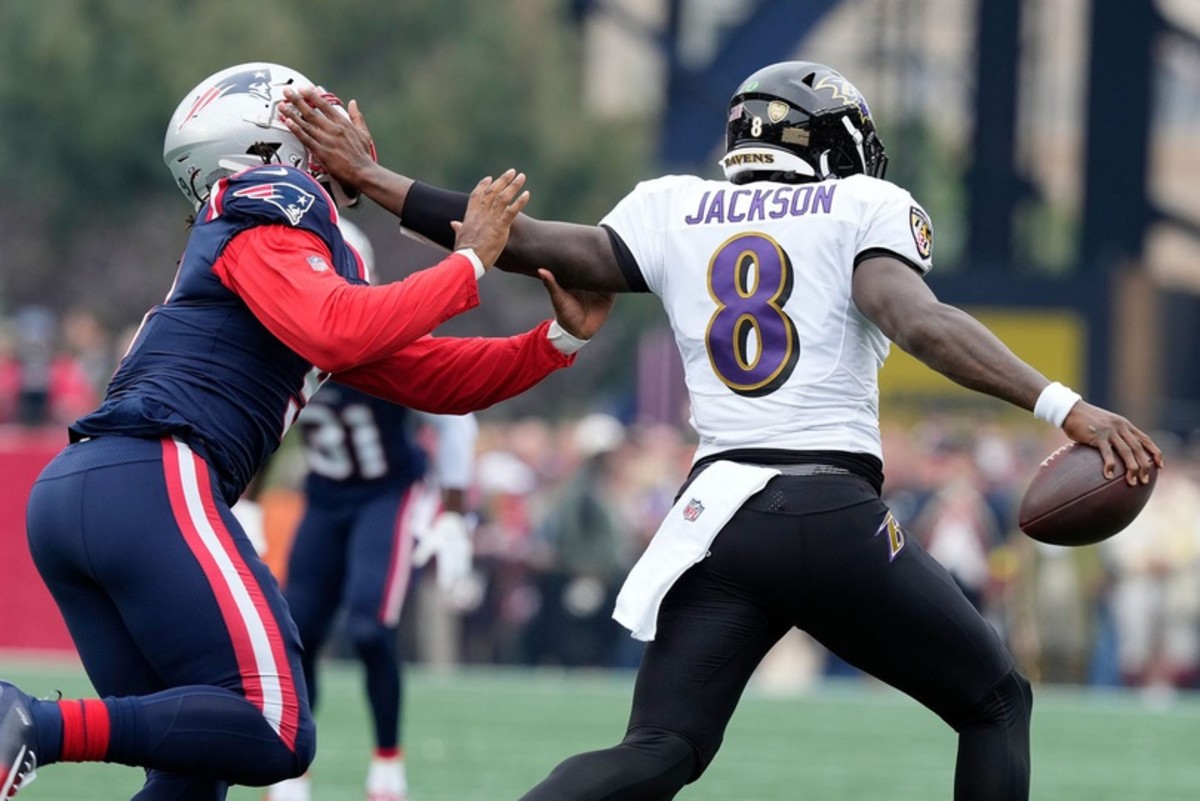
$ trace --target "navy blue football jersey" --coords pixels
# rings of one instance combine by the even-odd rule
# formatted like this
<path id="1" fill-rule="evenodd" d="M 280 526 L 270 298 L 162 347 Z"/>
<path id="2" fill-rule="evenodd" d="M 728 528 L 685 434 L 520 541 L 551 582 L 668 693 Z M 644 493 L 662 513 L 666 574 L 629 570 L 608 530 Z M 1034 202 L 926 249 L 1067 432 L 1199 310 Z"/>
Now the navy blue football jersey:
<path id="1" fill-rule="evenodd" d="M 342 384 L 330 383 L 318 392 L 300 416 L 298 424 L 309 469 L 305 492 L 311 500 L 346 500 L 352 503 L 382 490 L 408 485 L 424 477 L 428 464 L 428 456 L 412 436 L 415 427 L 411 412 L 405 407 L 382 400 Z"/>
<path id="2" fill-rule="evenodd" d="M 271 453 L 325 377 L 268 331 L 238 296 L 223 284 L 212 268 L 234 236 L 256 226 L 283 225 L 313 233 L 327 244 L 334 257 L 333 269 L 351 283 L 366 283 L 359 260 L 342 239 L 335 203 L 309 174 L 278 164 L 248 170 L 218 182 L 207 202 L 201 207 L 168 298 L 150 311 L 110 383 L 101 407 L 70 426 L 72 440 L 109 435 L 143 437 L 178 436 L 200 455 L 219 473 L 223 498 L 231 505 Z M 330 269 L 315 255 L 309 259 L 311 270 Z"/>

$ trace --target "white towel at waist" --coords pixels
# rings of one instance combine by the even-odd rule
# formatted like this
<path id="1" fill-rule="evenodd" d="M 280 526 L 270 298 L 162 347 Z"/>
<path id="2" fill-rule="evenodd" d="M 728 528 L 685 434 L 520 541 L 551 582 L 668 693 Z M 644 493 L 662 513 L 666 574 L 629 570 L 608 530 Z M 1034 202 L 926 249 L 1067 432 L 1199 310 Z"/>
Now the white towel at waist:
<path id="1" fill-rule="evenodd" d="M 704 559 L 714 538 L 748 498 L 761 490 L 778 471 L 772 468 L 747 465 L 726 461 L 717 461 L 703 471 L 680 497 L 667 515 L 645 551 L 631 570 L 617 598 L 613 618 L 631 632 L 634 638 L 645 641 L 654 640 L 660 604 L 675 581 L 691 566 Z"/>

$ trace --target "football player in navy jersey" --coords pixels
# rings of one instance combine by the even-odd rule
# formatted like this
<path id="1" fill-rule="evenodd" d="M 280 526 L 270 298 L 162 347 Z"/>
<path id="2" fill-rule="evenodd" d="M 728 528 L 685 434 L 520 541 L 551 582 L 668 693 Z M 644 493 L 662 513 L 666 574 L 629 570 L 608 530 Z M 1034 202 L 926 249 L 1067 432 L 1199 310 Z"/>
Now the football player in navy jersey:
<path id="1" fill-rule="evenodd" d="M 432 337 L 436 325 L 478 304 L 477 282 L 502 249 L 511 221 L 529 199 L 514 171 L 480 182 L 458 227 L 456 253 L 401 282 L 375 287 L 365 283 L 362 262 L 338 231 L 339 208 L 319 179 L 326 178 L 279 117 L 284 88 L 313 85 L 289 67 L 262 63 L 232 67 L 208 78 L 185 97 L 168 125 L 163 155 L 180 188 L 196 207 L 195 223 L 167 299 L 150 311 L 112 379 L 101 407 L 71 425 L 70 444 L 44 469 L 28 500 L 27 529 L 33 559 L 57 602 L 99 699 L 40 701 L 0 681 L 0 799 L 27 785 L 37 767 L 60 761 L 111 761 L 148 770 L 137 799 L 223 799 L 229 784 L 267 785 L 303 773 L 314 756 L 316 737 L 303 677 L 300 640 L 278 587 L 229 509 L 326 377 L 419 410 L 457 414 L 485 407 L 522 391 L 573 360 L 573 353 L 603 323 L 611 300 L 589 295 L 586 303 L 544 278 L 558 318 L 521 335 L 498 339 Z M 334 193 L 352 199 L 332 181 Z"/>
<path id="2" fill-rule="evenodd" d="M 648 645 L 640 665 L 628 728 L 617 746 L 570 757 L 524 797 L 529 801 L 670 799 L 704 772 L 717 752 L 739 697 L 762 658 L 792 627 L 802 628 L 840 657 L 921 701 L 959 733 L 954 794 L 956 801 L 1023 801 L 1029 797 L 1031 688 L 1000 639 L 935 560 L 909 537 L 880 499 L 883 476 L 877 374 L 893 342 L 954 381 L 1026 409 L 1101 452 L 1107 474 L 1145 483 L 1162 454 L 1150 439 L 1120 415 L 1095 407 L 1022 361 L 976 320 L 937 299 L 922 278 L 932 266 L 933 228 L 927 214 L 906 190 L 883 179 L 887 160 L 866 100 L 846 78 L 825 65 L 796 61 L 770 65 L 745 78 L 731 98 L 726 117 L 725 181 L 677 174 L 642 182 L 596 226 L 518 218 L 499 266 L 524 273 L 532 263 L 553 270 L 563 285 L 655 293 L 661 300 L 681 351 L 699 445 L 688 483 L 619 593 L 614 616 Z M 466 197 L 392 173 L 369 158 L 370 136 L 354 101 L 348 119 L 310 90 L 292 95 L 286 122 L 332 173 L 399 216 L 405 228 L 447 246 Z"/>
<path id="3" fill-rule="evenodd" d="M 465 503 L 473 466 L 478 425 L 473 415 L 426 415 L 331 381 L 314 396 L 297 420 L 308 470 L 304 488 L 306 507 L 288 554 L 284 593 L 304 649 L 302 661 L 310 706 L 316 710 L 318 658 L 340 608 L 345 610 L 345 637 L 363 666 L 367 699 L 372 717 L 374 750 L 366 778 L 367 801 L 404 801 L 408 793 L 401 734 L 403 675 L 397 631 L 412 569 L 435 555 L 438 582 L 443 588 L 466 576 L 470 569 L 471 550 Z M 307 801 L 311 796 L 310 778 L 305 774 L 270 787 L 267 801 Z M 362 257 L 369 272 L 373 267 L 373 248 L 358 228 L 344 219 L 339 227 Z M 435 428 L 437 446 L 432 459 L 415 437 L 426 423 Z"/>

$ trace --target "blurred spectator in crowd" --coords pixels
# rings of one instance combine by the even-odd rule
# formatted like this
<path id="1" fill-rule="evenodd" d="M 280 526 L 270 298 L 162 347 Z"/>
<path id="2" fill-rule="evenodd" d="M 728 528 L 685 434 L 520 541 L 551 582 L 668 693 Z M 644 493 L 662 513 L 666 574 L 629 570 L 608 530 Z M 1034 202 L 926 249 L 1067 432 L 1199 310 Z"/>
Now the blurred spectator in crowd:
<path id="1" fill-rule="evenodd" d="M 1113 574 L 1112 605 L 1117 637 L 1118 658 L 1124 685 L 1135 687 L 1174 688 L 1195 687 L 1200 673 L 1200 487 L 1197 483 L 1195 459 L 1186 459 L 1183 453 L 1170 453 L 1171 469 L 1160 472 L 1156 488 L 1142 512 L 1126 530 L 1102 544 Z"/>
<path id="2" fill-rule="evenodd" d="M 930 554 L 944 566 L 974 606 L 989 618 L 988 600 L 991 581 L 991 551 L 1003 542 L 997 521 L 980 488 L 981 480 L 975 461 L 974 443 L 964 434 L 946 434 L 935 447 L 931 463 L 934 473 L 934 493 L 924 505 L 911 528 Z"/>
<path id="3" fill-rule="evenodd" d="M 580 464 L 547 511 L 534 536 L 542 556 L 538 583 L 540 606 L 527 631 L 527 652 L 531 663 L 573 666 L 602 666 L 610 664 L 623 631 L 611 618 L 615 597 L 629 563 L 625 553 L 629 527 L 623 518 L 619 489 L 619 449 L 625 440 L 624 426 L 607 414 L 590 414 L 574 427 L 573 444 Z"/>
<path id="4" fill-rule="evenodd" d="M 1015 584 L 1011 597 L 1012 623 L 1010 634 L 1013 650 L 1024 671 L 1035 681 L 1083 685 L 1089 681 L 1089 661 L 1096 645 L 1100 626 L 1099 609 L 1105 589 L 1105 574 L 1098 547 L 1071 548 L 1049 545 L 1022 537 L 1014 540 Z"/>
<path id="5" fill-rule="evenodd" d="M 648 544 L 657 530 L 663 518 L 673 505 L 680 486 L 687 477 L 696 443 L 685 440 L 678 427 L 662 424 L 653 424 L 633 429 L 624 450 L 622 462 L 624 505 L 628 524 L 632 527 L 631 553 L 627 554 L 631 565 Z"/>
<path id="6" fill-rule="evenodd" d="M 520 662 L 520 635 L 537 610 L 537 597 L 528 563 L 532 533 L 530 506 L 539 487 L 539 475 L 529 463 L 515 454 L 511 447 L 515 427 L 484 426 L 481 431 L 479 441 L 480 454 L 476 463 L 477 497 L 472 500 L 479 519 L 474 538 L 475 572 L 471 581 L 472 591 L 461 596 L 459 604 L 464 613 L 462 654 L 466 662 L 510 664 Z M 536 441 L 549 448 L 549 437 L 538 436 Z M 536 459 L 540 455 L 530 452 L 529 457 Z"/>
<path id="7" fill-rule="evenodd" d="M 19 309 L 12 318 L 10 332 L 0 350 L 0 423 L 15 423 L 27 426 L 66 425 L 94 407 L 98 393 L 80 362 L 73 354 L 59 347 L 58 320 L 54 313 L 43 307 L 30 306 Z"/>
<path id="8" fill-rule="evenodd" d="M 94 313 L 84 307 L 74 307 L 66 313 L 62 322 L 62 336 L 64 348 L 75 357 L 91 386 L 99 390 L 105 388 L 115 369 L 112 344 L 108 332 Z"/>
<path id="9" fill-rule="evenodd" d="M 885 421 L 881 423 L 881 436 L 885 452 L 892 454 L 885 468 L 885 481 L 883 489 L 883 499 L 901 524 L 911 527 L 921 507 L 930 496 L 932 481 L 925 466 L 931 462 L 929 456 L 921 446 L 922 439 L 914 436 L 911 427 Z"/>
<path id="10" fill-rule="evenodd" d="M 21 374 L 17 360 L 15 338 L 6 322 L 0 319 L 0 425 L 16 423 Z"/>

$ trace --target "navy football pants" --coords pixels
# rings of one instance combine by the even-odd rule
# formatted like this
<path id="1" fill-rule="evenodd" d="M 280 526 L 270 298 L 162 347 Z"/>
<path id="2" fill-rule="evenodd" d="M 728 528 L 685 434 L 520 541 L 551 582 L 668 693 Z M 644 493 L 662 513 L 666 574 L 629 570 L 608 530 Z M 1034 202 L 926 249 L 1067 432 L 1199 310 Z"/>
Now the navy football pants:
<path id="1" fill-rule="evenodd" d="M 94 687 L 113 707 L 111 739 L 105 760 L 149 768 L 147 784 L 136 799 L 211 800 L 224 798 L 226 784 L 265 785 L 303 773 L 315 754 L 315 732 L 303 681 L 299 638 L 277 585 L 228 508 L 212 490 L 216 483 L 205 462 L 181 442 L 108 437 L 70 445 L 43 472 L 31 493 L 27 513 L 29 543 L 35 563 L 58 604 Z"/>
<path id="2" fill-rule="evenodd" d="M 890 521 L 887 508 L 866 481 L 850 476 L 777 477 L 744 504 L 713 542 L 710 555 L 687 572 L 670 590 L 659 612 L 656 639 L 647 646 L 637 678 L 630 721 L 624 740 L 615 747 L 570 757 L 524 797 L 525 801 L 656 801 L 670 798 L 705 770 L 719 749 L 727 724 L 749 679 L 766 653 L 793 625 L 807 632 L 840 657 L 919 700 L 959 733 L 954 798 L 958 801 L 1026 801 L 1029 793 L 1029 731 L 1032 694 L 994 630 L 976 611 L 941 565 Z M 797 757 L 784 743 L 775 756 L 782 761 Z"/>
<path id="3" fill-rule="evenodd" d="M 412 538 L 408 517 L 418 485 L 393 488 L 364 499 L 351 496 L 344 502 L 309 499 L 304 518 L 298 528 L 289 558 L 285 594 L 305 648 L 304 670 L 311 708 L 317 704 L 316 660 L 340 608 L 345 610 L 346 637 L 364 666 L 367 699 L 371 708 L 376 748 L 393 749 L 399 745 L 402 698 L 402 663 L 398 652 L 397 629 L 410 575 Z"/>

